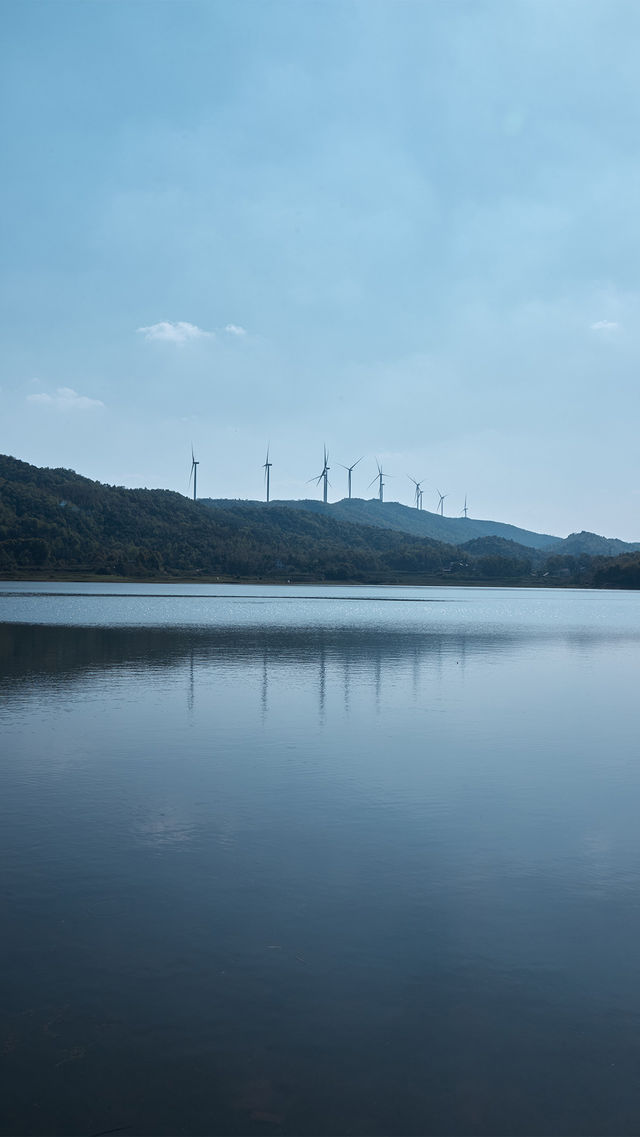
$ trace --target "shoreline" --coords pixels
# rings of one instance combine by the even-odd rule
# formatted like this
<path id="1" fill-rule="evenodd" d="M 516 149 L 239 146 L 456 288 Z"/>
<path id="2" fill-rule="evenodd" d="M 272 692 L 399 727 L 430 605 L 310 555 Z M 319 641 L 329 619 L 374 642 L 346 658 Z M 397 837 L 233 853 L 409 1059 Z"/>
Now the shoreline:
<path id="1" fill-rule="evenodd" d="M 24 573 L 0 573 L 0 583 L 29 583 L 124 584 L 183 585 L 200 584 L 273 586 L 342 587 L 445 587 L 510 588 L 539 589 L 578 589 L 582 591 L 603 591 L 589 584 L 581 584 L 567 580 L 497 578 L 480 580 L 467 577 L 438 576 L 426 574 L 397 574 L 392 577 L 373 574 L 356 579 L 329 579 L 295 574 L 289 577 L 240 576 L 207 574 L 153 574 L 141 576 L 104 574 L 67 570 L 34 574 L 32 570 Z"/>

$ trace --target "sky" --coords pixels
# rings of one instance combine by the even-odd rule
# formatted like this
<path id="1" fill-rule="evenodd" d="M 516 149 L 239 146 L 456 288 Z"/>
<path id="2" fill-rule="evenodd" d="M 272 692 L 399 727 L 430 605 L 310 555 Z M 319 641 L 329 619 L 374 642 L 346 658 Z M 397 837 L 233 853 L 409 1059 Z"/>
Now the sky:
<path id="1" fill-rule="evenodd" d="M 364 456 L 353 476 L 353 496 L 373 497 L 377 458 L 385 469 L 386 498 L 412 504 L 411 476 L 423 481 L 424 507 L 435 511 L 439 492 L 446 493 L 445 514 L 460 514 L 467 494 L 470 514 L 563 536 L 583 529 L 640 541 L 640 150 L 638 146 L 640 6 L 625 0 L 141 0 L 4 0 L 0 66 L 3 172 L 0 182 L 0 451 L 42 466 L 66 467 L 109 484 L 188 490 L 192 445 L 198 462 L 198 496 L 256 499 L 264 495 L 263 462 L 270 446 L 272 498 L 322 496 L 314 481 L 329 450 L 330 501 L 346 496 L 345 466 Z"/>

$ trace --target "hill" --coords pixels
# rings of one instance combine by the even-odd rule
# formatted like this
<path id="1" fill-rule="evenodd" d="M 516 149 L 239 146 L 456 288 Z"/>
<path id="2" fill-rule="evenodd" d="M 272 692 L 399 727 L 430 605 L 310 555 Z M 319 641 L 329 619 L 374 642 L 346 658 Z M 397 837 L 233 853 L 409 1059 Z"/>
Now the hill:
<path id="1" fill-rule="evenodd" d="M 629 543 L 616 539 L 606 538 L 590 532 L 583 531 L 579 533 L 573 533 L 553 547 L 553 552 L 574 555 L 586 554 L 590 556 L 617 556 L 621 554 L 635 552 L 640 550 L 640 543 Z"/>
<path id="2" fill-rule="evenodd" d="M 171 491 L 130 489 L 98 483 L 65 469 L 41 469 L 7 456 L 0 456 L 0 570 L 5 576 L 28 570 L 68 571 L 111 576 L 214 575 L 314 579 L 394 579 L 400 574 L 436 574 L 451 560 L 451 547 L 426 539 L 417 541 L 402 533 L 348 523 L 329 516 L 248 502 L 214 505 L 193 501 Z"/>
<path id="3" fill-rule="evenodd" d="M 274 503 L 289 508 L 314 512 L 325 512 L 338 519 L 400 531 L 418 537 L 427 537 L 442 542 L 455 545 L 463 544 L 473 539 L 488 536 L 497 536 L 534 549 L 550 548 L 561 539 L 548 534 L 541 534 L 519 528 L 509 524 L 469 518 L 453 518 L 408 507 L 396 502 L 381 502 L 377 499 L 366 500 L 353 498 L 327 504 L 314 500 L 286 501 Z"/>
<path id="4" fill-rule="evenodd" d="M 172 491 L 125 488 L 100 484 L 66 469 L 40 469 L 11 457 L 0 456 L 0 575 L 6 578 L 23 575 L 131 577 L 149 579 L 223 579 L 396 581 L 570 585 L 636 586 L 637 555 L 612 558 L 578 551 L 581 542 L 596 548 L 626 546 L 589 534 L 580 534 L 542 549 L 498 535 L 484 535 L 456 545 L 427 536 L 418 537 L 385 524 L 367 525 L 343 517 L 383 516 L 397 523 L 406 514 L 421 515 L 404 507 L 361 502 L 340 511 L 319 503 L 277 503 L 200 500 L 196 502 Z M 425 515 L 429 518 L 469 528 L 482 523 Z M 508 526 L 498 526 L 503 531 L 528 532 Z"/>
<path id="5" fill-rule="evenodd" d="M 317 500 L 285 501 L 276 503 L 289 508 L 325 514 L 345 520 L 392 529 L 419 537 L 427 537 L 442 542 L 467 547 L 471 540 L 496 537 L 532 550 L 579 555 L 585 553 L 590 556 L 612 556 L 640 550 L 640 543 L 630 543 L 587 532 L 575 533 L 564 539 L 548 534 L 534 532 L 506 523 L 460 517 L 452 518 L 405 506 L 396 502 L 381 502 L 377 499 L 344 499 L 338 502 L 326 504 Z"/>
<path id="6" fill-rule="evenodd" d="M 472 556 L 485 556 L 518 557 L 531 560 L 535 563 L 543 563 L 547 553 L 504 538 L 496 536 L 487 536 L 473 539 L 459 546 L 460 551 Z"/>

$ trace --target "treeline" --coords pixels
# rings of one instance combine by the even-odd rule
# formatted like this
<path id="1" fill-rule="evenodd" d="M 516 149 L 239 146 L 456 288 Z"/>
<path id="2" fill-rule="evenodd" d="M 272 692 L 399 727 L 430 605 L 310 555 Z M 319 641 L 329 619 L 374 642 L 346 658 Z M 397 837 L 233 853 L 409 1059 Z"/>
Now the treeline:
<path id="1" fill-rule="evenodd" d="M 640 553 L 633 553 L 623 555 L 603 562 L 596 568 L 593 578 L 594 587 L 622 589 L 640 589 Z"/>
<path id="2" fill-rule="evenodd" d="M 550 556 L 543 561 L 533 550 L 499 538 L 483 538 L 459 548 L 427 538 L 416 538 L 396 531 L 340 521 L 315 513 L 250 502 L 196 503 L 174 492 L 159 490 L 133 490 L 97 483 L 64 469 L 41 469 L 10 457 L 0 456 L 0 575 L 74 574 L 142 578 L 199 577 L 375 581 L 447 579 L 474 582 L 592 584 L 595 558 Z M 604 583 L 606 587 L 638 587 L 626 583 Z"/>

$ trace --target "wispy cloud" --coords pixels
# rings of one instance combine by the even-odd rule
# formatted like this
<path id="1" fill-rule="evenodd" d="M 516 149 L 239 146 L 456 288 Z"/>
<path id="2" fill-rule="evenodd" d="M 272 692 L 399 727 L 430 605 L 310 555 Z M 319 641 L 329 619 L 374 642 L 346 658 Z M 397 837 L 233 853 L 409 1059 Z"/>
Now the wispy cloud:
<path id="1" fill-rule="evenodd" d="M 180 321 L 175 322 L 169 321 L 163 321 L 152 325 L 138 328 L 137 332 L 143 335 L 147 341 L 156 341 L 172 343 L 176 345 L 181 345 L 199 339 L 209 338 L 213 340 L 216 336 L 216 331 L 208 331 L 188 322 Z M 225 334 L 236 337 L 243 337 L 247 335 L 246 329 L 241 325 L 229 323 L 222 330 Z"/>
<path id="2" fill-rule="evenodd" d="M 63 410 L 85 410 L 97 408 L 102 408 L 106 405 L 100 400 L 81 395 L 71 388 L 67 387 L 58 387 L 53 395 L 44 392 L 28 395 L 27 402 L 51 407 Z"/>
<path id="3" fill-rule="evenodd" d="M 147 341 L 162 341 L 181 345 L 197 339 L 214 337 L 214 333 L 206 331 L 191 323 L 182 321 L 174 322 L 165 321 L 152 325 L 138 328 L 137 332 L 143 335 Z"/>
<path id="4" fill-rule="evenodd" d="M 598 331 L 616 331 L 620 329 L 620 323 L 612 321 L 602 320 L 596 322 L 591 325 L 591 330 Z"/>

